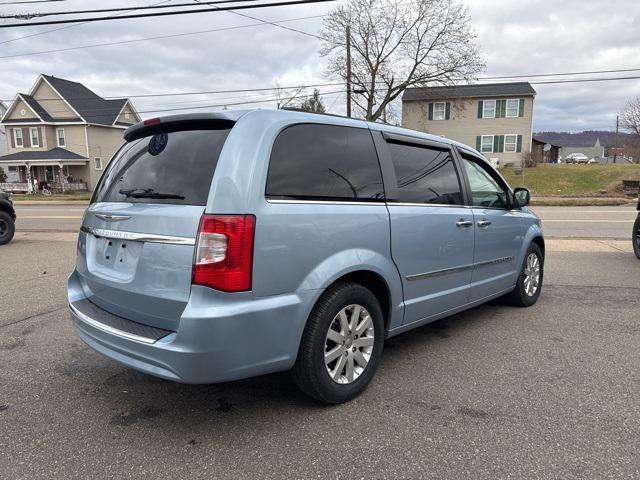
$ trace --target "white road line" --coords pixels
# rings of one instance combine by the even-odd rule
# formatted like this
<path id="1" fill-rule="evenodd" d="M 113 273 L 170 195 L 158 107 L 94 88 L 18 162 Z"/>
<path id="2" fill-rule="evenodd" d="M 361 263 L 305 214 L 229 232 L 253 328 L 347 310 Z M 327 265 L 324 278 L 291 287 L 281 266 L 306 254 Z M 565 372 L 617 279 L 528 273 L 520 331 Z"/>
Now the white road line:
<path id="1" fill-rule="evenodd" d="M 542 223 L 558 222 L 567 223 L 624 223 L 633 224 L 635 220 L 594 220 L 586 219 L 582 220 L 572 219 L 546 219 L 542 218 Z"/>

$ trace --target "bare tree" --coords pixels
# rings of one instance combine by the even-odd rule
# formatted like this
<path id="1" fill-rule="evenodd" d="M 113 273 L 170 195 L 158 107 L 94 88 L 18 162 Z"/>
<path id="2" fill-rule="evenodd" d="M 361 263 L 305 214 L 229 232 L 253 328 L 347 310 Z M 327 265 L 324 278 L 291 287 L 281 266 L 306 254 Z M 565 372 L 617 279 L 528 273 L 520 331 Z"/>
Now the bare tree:
<path id="1" fill-rule="evenodd" d="M 277 109 L 283 109 L 291 106 L 294 101 L 305 93 L 306 90 L 304 86 L 292 89 L 290 88 L 283 88 L 281 84 L 275 80 L 273 89 L 277 100 Z"/>
<path id="2" fill-rule="evenodd" d="M 640 136 L 640 97 L 637 97 L 629 101 L 625 106 L 621 114 L 620 121 L 621 127 L 635 135 Z"/>
<path id="3" fill-rule="evenodd" d="M 299 104 L 299 108 L 306 111 L 318 113 L 325 113 L 326 109 L 319 91 L 318 89 L 314 89 L 313 95 L 309 97 Z"/>
<path id="4" fill-rule="evenodd" d="M 367 120 L 376 120 L 381 116 L 387 106 L 409 87 L 448 84 L 472 78 L 485 67 L 476 45 L 476 33 L 472 30 L 468 10 L 457 0 L 419 0 L 409 3 L 404 0 L 349 0 L 346 4 L 333 11 L 325 21 L 321 35 L 323 39 L 321 55 L 329 57 L 329 74 L 346 80 L 346 28 L 350 25 L 352 52 L 352 79 L 354 90 L 363 96 L 354 95 L 353 101 Z"/>

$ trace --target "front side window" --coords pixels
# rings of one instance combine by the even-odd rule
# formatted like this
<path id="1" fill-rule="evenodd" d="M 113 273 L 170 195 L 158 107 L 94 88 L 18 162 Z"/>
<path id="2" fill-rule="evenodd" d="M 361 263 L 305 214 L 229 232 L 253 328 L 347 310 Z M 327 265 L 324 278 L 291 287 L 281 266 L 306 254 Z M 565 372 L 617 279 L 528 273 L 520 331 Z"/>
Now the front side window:
<path id="1" fill-rule="evenodd" d="M 509 153 L 513 153 L 517 151 L 517 135 L 505 135 L 504 140 L 504 151 Z"/>
<path id="2" fill-rule="evenodd" d="M 388 143 L 397 181 L 398 191 L 398 201 L 404 203 L 436 204 L 447 205 L 462 205 L 463 201 L 459 179 L 450 150 L 427 147 L 409 145 L 398 143 Z"/>
<path id="3" fill-rule="evenodd" d="M 58 147 L 63 147 L 66 145 L 65 142 L 65 133 L 64 128 L 58 128 L 56 129 L 57 139 L 57 143 Z"/>
<path id="4" fill-rule="evenodd" d="M 433 120 L 445 120 L 446 112 L 446 103 L 444 102 L 437 102 L 433 104 Z"/>
<path id="5" fill-rule="evenodd" d="M 485 118 L 495 118 L 496 105 L 496 101 L 494 100 L 485 100 L 483 103 L 483 112 L 482 117 Z"/>
<path id="6" fill-rule="evenodd" d="M 508 99 L 506 102 L 506 117 L 512 118 L 513 117 L 518 117 L 519 115 L 519 107 L 520 103 L 519 99 Z"/>
<path id="7" fill-rule="evenodd" d="M 271 198 L 290 199 L 369 201 L 385 198 L 380 168 L 371 135 L 368 129 L 316 124 L 300 124 L 288 127 L 279 134 L 274 143 L 271 155 L 266 188 L 266 196 Z"/>
<path id="8" fill-rule="evenodd" d="M 463 161 L 470 186 L 472 198 L 472 205 L 477 207 L 509 209 L 508 195 L 507 190 L 500 185 L 496 179 L 489 173 L 488 168 L 470 157 L 463 155 Z"/>
<path id="9" fill-rule="evenodd" d="M 490 135 L 484 135 L 486 136 L 482 136 L 481 147 L 481 152 L 484 153 L 493 153 L 494 136 Z"/>
<path id="10" fill-rule="evenodd" d="M 38 128 L 30 128 L 31 142 L 31 146 L 34 147 L 39 147 L 39 139 Z"/>
<path id="11" fill-rule="evenodd" d="M 22 130 L 23 129 L 15 129 L 13 130 L 14 134 L 14 138 L 16 147 L 23 147 L 24 145 Z"/>

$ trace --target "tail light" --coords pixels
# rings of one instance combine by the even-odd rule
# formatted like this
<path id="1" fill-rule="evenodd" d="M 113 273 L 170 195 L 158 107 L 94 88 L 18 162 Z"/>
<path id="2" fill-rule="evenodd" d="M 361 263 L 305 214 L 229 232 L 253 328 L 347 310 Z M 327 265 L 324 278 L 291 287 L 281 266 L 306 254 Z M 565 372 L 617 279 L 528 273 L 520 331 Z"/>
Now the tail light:
<path id="1" fill-rule="evenodd" d="M 195 251 L 192 280 L 193 284 L 202 285 L 226 292 L 235 292 L 251 290 L 251 282 L 255 220 L 254 215 L 203 215 L 200 222 Z"/>

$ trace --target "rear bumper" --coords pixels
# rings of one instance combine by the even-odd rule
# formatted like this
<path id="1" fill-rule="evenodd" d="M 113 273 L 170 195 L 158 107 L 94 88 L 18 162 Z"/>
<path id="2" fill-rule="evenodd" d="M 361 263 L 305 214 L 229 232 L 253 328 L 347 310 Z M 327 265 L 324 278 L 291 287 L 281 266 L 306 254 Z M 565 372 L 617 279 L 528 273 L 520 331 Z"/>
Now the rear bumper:
<path id="1" fill-rule="evenodd" d="M 302 332 L 316 292 L 309 292 L 260 298 L 254 298 L 249 294 L 225 295 L 205 287 L 193 286 L 190 300 L 177 324 L 177 331 L 169 331 L 143 325 L 111 314 L 90 303 L 75 272 L 69 277 L 68 286 L 70 316 L 79 337 L 94 350 L 118 362 L 143 372 L 166 379 L 186 383 L 217 383 L 290 369 L 295 361 Z"/>

